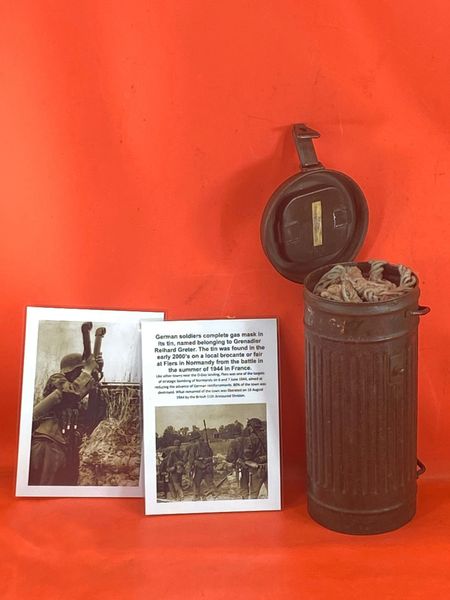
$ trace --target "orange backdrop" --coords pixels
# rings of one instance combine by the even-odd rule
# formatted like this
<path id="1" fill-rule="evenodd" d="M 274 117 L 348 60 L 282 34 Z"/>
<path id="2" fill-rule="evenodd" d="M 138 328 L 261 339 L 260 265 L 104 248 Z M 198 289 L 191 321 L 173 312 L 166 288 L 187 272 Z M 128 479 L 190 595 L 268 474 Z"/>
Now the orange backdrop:
<path id="1" fill-rule="evenodd" d="M 231 0 L 225 3 L 206 0 L 80 0 L 76 2 L 4 0 L 0 5 L 1 93 L 0 97 L 1 165 L 2 361 L 1 460 L 8 473 L 15 466 L 25 310 L 26 305 L 165 310 L 169 319 L 276 316 L 280 319 L 280 339 L 283 465 L 286 475 L 305 472 L 303 372 L 302 287 L 280 277 L 264 256 L 258 236 L 262 209 L 276 186 L 299 169 L 290 131 L 290 124 L 303 121 L 322 133 L 315 146 L 323 165 L 348 173 L 363 188 L 370 209 L 369 232 L 359 258 L 382 258 L 411 265 L 421 278 L 422 302 L 433 309 L 420 325 L 419 453 L 431 478 L 450 477 L 449 411 L 446 406 L 450 383 L 447 346 L 450 336 L 448 261 L 449 255 L 450 64 L 449 5 L 446 1 L 330 0 Z M 10 476 L 5 487 L 8 499 L 14 492 Z"/>

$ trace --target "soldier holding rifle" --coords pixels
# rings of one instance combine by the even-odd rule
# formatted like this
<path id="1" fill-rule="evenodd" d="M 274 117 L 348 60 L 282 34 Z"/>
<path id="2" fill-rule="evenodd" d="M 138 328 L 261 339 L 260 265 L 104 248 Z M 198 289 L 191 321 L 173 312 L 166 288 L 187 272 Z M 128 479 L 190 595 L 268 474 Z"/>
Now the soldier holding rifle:
<path id="1" fill-rule="evenodd" d="M 247 423 L 248 436 L 243 443 L 242 456 L 236 461 L 241 470 L 241 483 L 245 483 L 246 489 L 241 488 L 241 493 L 244 492 L 243 498 L 257 499 L 263 484 L 267 485 L 267 445 L 263 422 L 257 418 L 250 418 Z"/>
<path id="2" fill-rule="evenodd" d="M 249 492 L 249 476 L 248 469 L 245 467 L 243 459 L 244 453 L 244 438 L 235 431 L 233 433 L 233 437 L 230 441 L 226 457 L 226 461 L 231 464 L 235 471 L 236 475 L 236 481 L 239 490 L 239 494 L 242 499 L 247 499 Z"/>
<path id="3" fill-rule="evenodd" d="M 213 452 L 210 446 L 207 434 L 206 424 L 204 420 L 205 439 L 203 440 L 199 431 L 195 431 L 190 435 L 194 442 L 190 448 L 188 460 L 188 466 L 192 479 L 194 491 L 194 500 L 205 500 L 210 495 L 216 496 L 216 490 L 213 479 L 214 474 L 213 463 Z M 201 492 L 202 482 L 204 482 L 206 487 L 203 494 Z"/>
<path id="4" fill-rule="evenodd" d="M 184 455 L 181 449 L 181 442 L 177 438 L 174 442 L 174 447 L 169 454 L 167 461 L 167 471 L 169 475 L 169 488 L 173 499 L 181 501 L 184 499 L 184 495 L 182 487 L 182 478 L 184 471 Z"/>

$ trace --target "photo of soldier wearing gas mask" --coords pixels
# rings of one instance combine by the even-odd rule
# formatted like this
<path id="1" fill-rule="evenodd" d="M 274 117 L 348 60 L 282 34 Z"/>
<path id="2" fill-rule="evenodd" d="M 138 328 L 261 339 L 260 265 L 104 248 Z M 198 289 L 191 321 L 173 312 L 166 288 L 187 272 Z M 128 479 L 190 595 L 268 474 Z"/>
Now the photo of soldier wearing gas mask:
<path id="1" fill-rule="evenodd" d="M 62 321 L 40 321 L 39 329 L 32 433 L 28 485 L 33 486 L 135 486 L 139 484 L 141 454 L 141 431 L 140 413 L 141 391 L 139 360 L 139 335 L 137 325 L 132 323 L 102 323 Z"/>
<path id="2" fill-rule="evenodd" d="M 268 497 L 266 404 L 245 404 L 243 405 L 216 405 L 156 407 L 157 498 L 159 502 L 260 499 Z"/>

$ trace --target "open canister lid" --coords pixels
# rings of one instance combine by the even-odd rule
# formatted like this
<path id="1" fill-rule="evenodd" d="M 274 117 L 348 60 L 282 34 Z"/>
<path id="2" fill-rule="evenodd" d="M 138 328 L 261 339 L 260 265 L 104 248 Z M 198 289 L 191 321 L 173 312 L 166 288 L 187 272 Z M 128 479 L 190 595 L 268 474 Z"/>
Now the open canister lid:
<path id="1" fill-rule="evenodd" d="M 303 124 L 293 125 L 293 136 L 300 159 L 302 171 L 286 181 L 274 192 L 267 205 L 263 215 L 261 226 L 261 239 L 264 250 L 271 263 L 285 277 L 301 284 L 308 273 L 327 264 L 352 261 L 362 245 L 367 231 L 368 221 L 368 210 L 366 200 L 359 186 L 349 177 L 342 173 L 324 168 L 317 159 L 312 140 L 321 135 Z"/>

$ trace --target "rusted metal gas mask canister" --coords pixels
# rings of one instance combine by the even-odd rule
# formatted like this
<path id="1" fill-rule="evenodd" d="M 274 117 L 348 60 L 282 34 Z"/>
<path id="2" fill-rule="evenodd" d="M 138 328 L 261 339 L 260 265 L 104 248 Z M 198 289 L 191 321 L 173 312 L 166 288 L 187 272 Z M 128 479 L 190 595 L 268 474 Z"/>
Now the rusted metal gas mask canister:
<path id="1" fill-rule="evenodd" d="M 323 298 L 312 292 L 319 279 L 335 264 L 355 264 L 366 274 L 370 269 L 370 263 L 351 263 L 364 241 L 368 223 L 367 205 L 362 191 L 352 179 L 342 173 L 325 169 L 317 160 L 312 141 L 319 134 L 302 124 L 294 125 L 293 133 L 303 172 L 290 178 L 274 192 L 264 212 L 261 228 L 261 236 L 264 252 L 281 275 L 304 285 L 305 361 L 308 491 L 308 510 L 313 519 L 332 530 L 353 534 L 376 534 L 399 528 L 415 516 L 417 479 L 425 467 L 417 459 L 417 347 L 419 317 L 429 312 L 429 308 L 419 306 L 419 285 L 395 299 L 373 303 L 343 303 Z M 383 277 L 398 285 L 400 275 L 396 265 L 385 264 Z"/>

